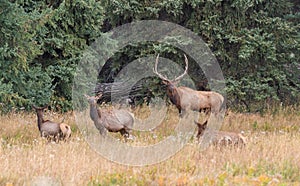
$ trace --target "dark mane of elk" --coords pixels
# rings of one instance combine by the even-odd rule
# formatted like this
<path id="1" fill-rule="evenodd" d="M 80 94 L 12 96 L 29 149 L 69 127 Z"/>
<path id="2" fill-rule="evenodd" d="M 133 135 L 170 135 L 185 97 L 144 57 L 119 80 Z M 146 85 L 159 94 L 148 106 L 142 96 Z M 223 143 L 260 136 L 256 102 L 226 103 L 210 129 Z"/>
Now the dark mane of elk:
<path id="1" fill-rule="evenodd" d="M 177 106 L 178 110 L 181 110 L 181 103 L 179 94 L 176 88 L 172 87 L 173 86 L 168 86 L 167 89 L 167 95 L 170 99 L 170 100 L 173 104 Z"/>

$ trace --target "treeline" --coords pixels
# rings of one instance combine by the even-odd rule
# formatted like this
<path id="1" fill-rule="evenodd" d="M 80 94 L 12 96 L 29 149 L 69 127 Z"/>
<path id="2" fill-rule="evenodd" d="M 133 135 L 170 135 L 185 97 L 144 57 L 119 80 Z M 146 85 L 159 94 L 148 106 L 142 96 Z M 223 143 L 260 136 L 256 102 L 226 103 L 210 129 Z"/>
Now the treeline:
<path id="1" fill-rule="evenodd" d="M 197 0 L 145 0 L 141 1 L 131 0 L 103 0 L 99 1 L 91 0 L 37 0 L 0 0 L 0 111 L 5 112 L 15 109 L 30 109 L 32 104 L 41 105 L 50 104 L 54 110 L 67 111 L 72 109 L 72 83 L 75 71 L 84 51 L 98 38 L 110 30 L 126 23 L 141 20 L 161 20 L 176 23 L 198 34 L 209 46 L 218 60 L 226 80 L 226 90 L 229 107 L 250 111 L 262 110 L 271 104 L 281 103 L 287 105 L 299 103 L 300 79 L 300 32 L 300 3 L 295 0 L 286 1 L 280 0 L 228 0 L 213 0 L 209 1 Z M 139 45 L 126 47 L 120 52 L 114 55 L 99 75 L 99 82 L 112 82 L 115 76 L 126 64 L 135 59 L 151 54 L 159 53 L 176 61 L 182 61 L 182 53 L 172 46 L 153 43 L 144 43 Z M 146 82 L 147 87 L 163 95 L 157 78 Z M 199 76 L 200 72 L 190 72 L 193 80 L 199 82 L 205 82 L 205 77 Z M 200 84 L 209 90 L 209 85 L 204 83 Z M 140 100 L 144 97 L 139 95 Z"/>

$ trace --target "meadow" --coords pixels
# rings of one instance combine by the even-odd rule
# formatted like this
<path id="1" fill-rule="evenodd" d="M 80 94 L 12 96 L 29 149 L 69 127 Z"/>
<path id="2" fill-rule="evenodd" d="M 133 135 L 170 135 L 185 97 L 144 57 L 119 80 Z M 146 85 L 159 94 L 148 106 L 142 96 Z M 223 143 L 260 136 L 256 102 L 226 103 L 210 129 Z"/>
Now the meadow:
<path id="1" fill-rule="evenodd" d="M 251 114 L 228 111 L 223 122 L 221 130 L 237 132 L 243 132 L 248 144 L 243 148 L 221 147 L 209 146 L 211 147 L 201 150 L 197 141 L 194 136 L 183 149 L 167 160 L 153 165 L 141 166 L 126 166 L 107 160 L 92 149 L 85 139 L 75 122 L 75 113 L 60 114 L 52 112 L 45 112 L 45 118 L 55 121 L 63 121 L 72 127 L 72 137 L 68 142 L 50 143 L 40 137 L 37 126 L 35 113 L 15 112 L 0 116 L 0 185 L 120 185 L 300 185 L 300 109 L 292 107 L 281 107 L 275 111 L 271 110 L 263 114 Z M 155 133 L 133 133 L 136 137 L 133 141 L 127 142 L 133 144 L 149 144 L 158 142 L 170 134 L 175 127 L 171 127 L 178 121 L 176 109 L 172 108 L 168 110 L 168 115 L 161 126 L 157 127 Z M 136 116 L 142 118 L 147 116 L 147 109 L 140 108 L 135 111 Z M 112 134 L 116 138 L 122 139 L 121 134 Z"/>

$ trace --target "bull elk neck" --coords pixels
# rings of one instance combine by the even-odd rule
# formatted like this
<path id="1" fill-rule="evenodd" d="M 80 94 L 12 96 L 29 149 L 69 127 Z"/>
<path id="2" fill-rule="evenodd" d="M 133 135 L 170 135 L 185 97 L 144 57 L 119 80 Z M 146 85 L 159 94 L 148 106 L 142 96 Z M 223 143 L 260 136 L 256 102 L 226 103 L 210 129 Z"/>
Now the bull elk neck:
<path id="1" fill-rule="evenodd" d="M 177 83 L 187 74 L 188 68 L 188 58 L 184 54 L 185 60 L 185 71 L 179 76 L 171 80 L 159 73 L 157 69 L 158 64 L 159 60 L 159 54 L 156 59 L 155 65 L 153 71 L 162 81 L 167 87 L 167 95 L 170 99 L 172 103 L 176 106 L 181 116 L 182 116 L 187 109 L 195 111 L 210 110 L 211 113 L 218 114 L 221 110 L 222 104 L 223 106 L 224 99 L 222 95 L 216 92 L 210 91 L 199 91 L 183 86 L 177 87 Z"/>

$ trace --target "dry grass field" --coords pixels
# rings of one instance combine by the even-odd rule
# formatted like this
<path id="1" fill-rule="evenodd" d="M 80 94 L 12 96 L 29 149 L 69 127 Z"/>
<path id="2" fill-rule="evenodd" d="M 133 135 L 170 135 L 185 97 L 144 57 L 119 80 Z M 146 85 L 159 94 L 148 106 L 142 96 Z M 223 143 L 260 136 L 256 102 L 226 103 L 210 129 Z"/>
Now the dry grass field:
<path id="1" fill-rule="evenodd" d="M 216 147 L 212 146 L 201 151 L 195 137 L 179 152 L 164 162 L 152 165 L 137 167 L 121 165 L 107 160 L 94 151 L 84 139 L 75 122 L 74 113 L 69 113 L 63 115 L 47 112 L 44 117 L 55 121 L 60 121 L 65 118 L 64 122 L 71 125 L 73 132 L 70 141 L 57 144 L 47 142 L 39 137 L 35 113 L 11 113 L 7 115 L 0 116 L 0 185 L 133 185 L 275 185 L 300 185 L 300 108 L 281 108 L 275 113 L 269 112 L 263 115 L 257 114 L 241 114 L 228 111 L 221 130 L 239 132 L 243 131 L 247 139 L 247 144 L 244 148 Z M 154 133 L 134 133 L 136 139 L 132 143 L 150 143 L 155 143 L 170 134 L 173 129 L 172 125 L 178 121 L 176 109 L 170 109 L 167 117 Z M 142 119 L 147 114 L 147 109 L 142 108 L 135 111 L 136 115 Z M 113 134 L 114 137 L 122 139 L 119 134 Z"/>

